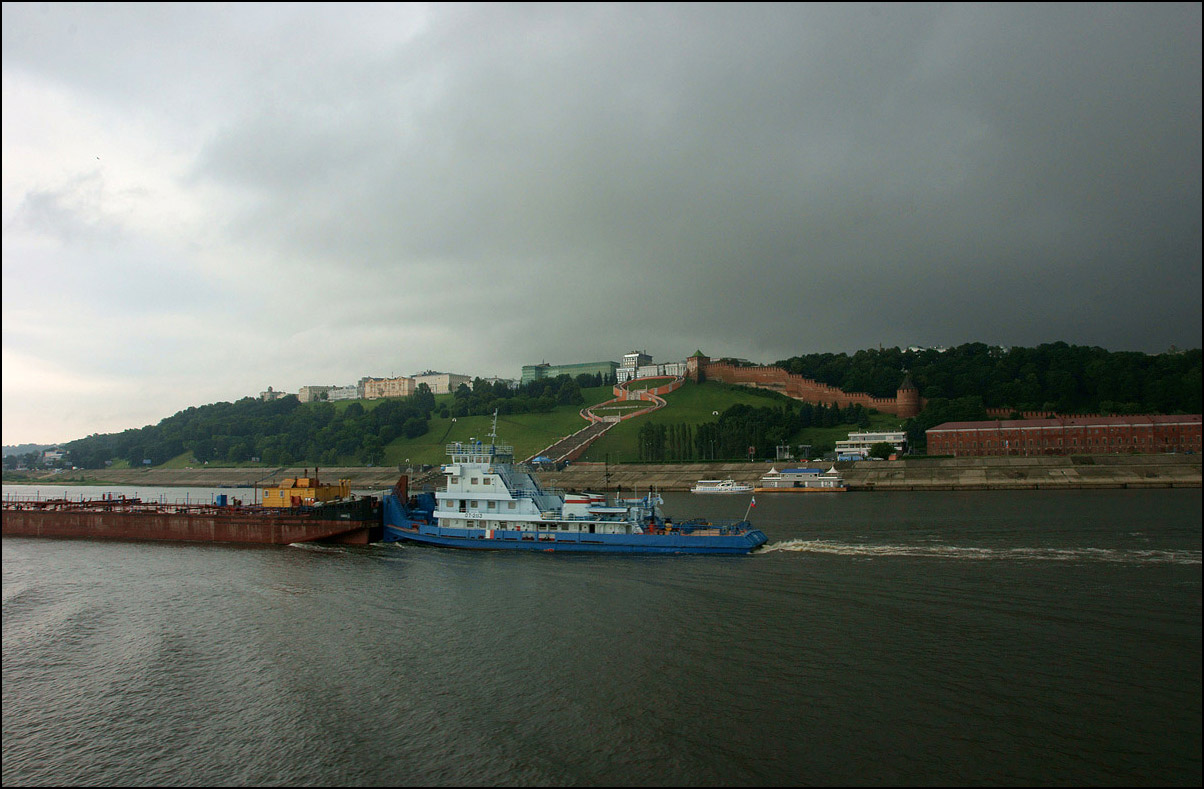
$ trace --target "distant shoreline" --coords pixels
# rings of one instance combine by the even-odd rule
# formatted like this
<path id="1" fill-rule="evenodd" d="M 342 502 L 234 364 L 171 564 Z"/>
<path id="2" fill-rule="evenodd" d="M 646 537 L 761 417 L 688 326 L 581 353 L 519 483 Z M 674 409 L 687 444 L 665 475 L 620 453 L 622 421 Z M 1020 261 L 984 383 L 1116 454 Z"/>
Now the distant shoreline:
<path id="1" fill-rule="evenodd" d="M 894 461 L 865 461 L 837 464 L 851 493 L 873 491 L 1164 488 L 1201 488 L 1201 455 L 1095 455 L 1091 456 L 1056 457 L 911 458 Z M 541 484 L 568 489 L 607 489 L 686 491 L 699 479 L 721 477 L 754 484 L 771 468 L 830 465 L 803 461 L 756 462 L 749 463 L 632 464 L 628 465 L 573 464 L 562 470 L 537 473 Z M 78 470 L 4 477 L 4 484 L 85 486 L 222 487 L 251 489 L 315 471 L 312 467 L 252 468 L 205 468 L 197 469 Z M 331 467 L 318 470 L 321 479 L 330 483 L 346 477 L 355 490 L 381 490 L 393 487 L 401 473 L 396 467 Z M 426 474 L 410 474 L 411 481 L 419 488 L 438 484 L 438 469 Z"/>

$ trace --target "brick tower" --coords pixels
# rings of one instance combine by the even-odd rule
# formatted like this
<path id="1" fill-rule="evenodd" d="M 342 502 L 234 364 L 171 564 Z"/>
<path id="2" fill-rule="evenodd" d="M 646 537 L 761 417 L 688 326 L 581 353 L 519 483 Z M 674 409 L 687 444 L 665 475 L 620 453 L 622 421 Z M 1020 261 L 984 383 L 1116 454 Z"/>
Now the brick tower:
<path id="1" fill-rule="evenodd" d="M 905 372 L 904 378 L 896 392 L 897 416 L 902 419 L 910 418 L 918 415 L 921 409 L 921 398 L 918 390 L 912 381 L 909 374 Z"/>
<path id="2" fill-rule="evenodd" d="M 705 369 L 710 361 L 709 357 L 702 354 L 701 350 L 697 350 L 695 354 L 687 358 L 686 363 L 686 377 L 693 381 L 698 382 L 705 379 Z"/>

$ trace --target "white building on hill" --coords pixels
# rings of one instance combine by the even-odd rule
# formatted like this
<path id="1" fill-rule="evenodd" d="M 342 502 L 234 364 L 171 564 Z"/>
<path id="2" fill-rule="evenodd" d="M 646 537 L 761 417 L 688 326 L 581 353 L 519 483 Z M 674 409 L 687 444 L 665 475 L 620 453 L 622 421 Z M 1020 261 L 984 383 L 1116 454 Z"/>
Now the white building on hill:
<path id="1" fill-rule="evenodd" d="M 835 448 L 838 459 L 866 459 L 873 445 L 880 443 L 890 443 L 896 454 L 903 454 L 906 443 L 906 433 L 902 431 L 893 432 L 850 432 L 847 440 L 836 441 Z"/>

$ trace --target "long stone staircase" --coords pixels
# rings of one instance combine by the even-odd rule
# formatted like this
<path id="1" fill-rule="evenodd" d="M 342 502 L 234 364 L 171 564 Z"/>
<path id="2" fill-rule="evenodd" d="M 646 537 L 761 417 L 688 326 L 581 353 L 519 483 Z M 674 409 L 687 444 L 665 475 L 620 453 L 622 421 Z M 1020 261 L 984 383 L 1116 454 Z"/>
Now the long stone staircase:
<path id="1" fill-rule="evenodd" d="M 587 447 L 608 430 L 619 422 L 615 421 L 600 421 L 591 423 L 577 432 L 556 442 L 526 459 L 529 463 L 535 458 L 545 457 L 558 464 L 576 459 Z"/>
<path id="2" fill-rule="evenodd" d="M 614 398 L 599 404 L 581 409 L 580 415 L 590 423 L 587 427 L 554 443 L 529 457 L 527 461 L 545 457 L 556 464 L 574 460 L 582 454 L 586 448 L 612 427 L 622 421 L 649 413 L 664 407 L 668 404 L 660 395 L 677 389 L 685 382 L 682 376 L 654 376 L 653 379 L 667 378 L 671 382 L 658 388 L 631 390 L 630 385 L 638 381 L 647 383 L 650 378 L 636 379 L 617 384 L 613 388 Z M 632 402 L 642 403 L 641 406 L 620 415 L 608 414 L 604 412 Z"/>

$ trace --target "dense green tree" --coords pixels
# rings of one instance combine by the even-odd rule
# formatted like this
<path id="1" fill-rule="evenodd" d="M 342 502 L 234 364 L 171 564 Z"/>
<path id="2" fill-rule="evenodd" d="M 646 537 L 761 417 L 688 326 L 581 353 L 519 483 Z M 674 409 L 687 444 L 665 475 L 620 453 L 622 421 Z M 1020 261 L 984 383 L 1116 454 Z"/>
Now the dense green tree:
<path id="1" fill-rule="evenodd" d="M 870 447 L 868 455 L 872 458 L 888 459 L 896 451 L 894 446 L 887 442 L 879 442 L 874 444 Z"/>
<path id="2" fill-rule="evenodd" d="M 359 453 L 359 459 L 363 462 L 369 465 L 377 465 L 384 459 L 384 445 L 379 436 L 373 435 L 366 435 L 362 442 Z"/>
<path id="3" fill-rule="evenodd" d="M 424 382 L 418 385 L 412 399 L 414 407 L 428 413 L 435 408 L 435 399 L 430 389 L 429 385 Z"/>
<path id="4" fill-rule="evenodd" d="M 557 390 L 556 398 L 556 402 L 561 405 L 568 405 L 584 402 L 578 383 L 566 375 L 559 377 L 562 379 Z"/>

